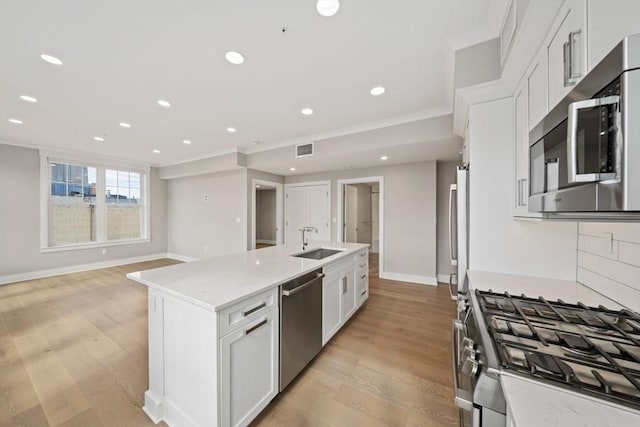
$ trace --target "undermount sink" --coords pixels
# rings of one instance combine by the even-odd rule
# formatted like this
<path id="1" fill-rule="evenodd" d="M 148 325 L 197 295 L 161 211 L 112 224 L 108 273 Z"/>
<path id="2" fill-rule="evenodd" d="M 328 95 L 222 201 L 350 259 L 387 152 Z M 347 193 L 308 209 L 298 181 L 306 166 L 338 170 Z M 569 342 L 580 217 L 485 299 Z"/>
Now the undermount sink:
<path id="1" fill-rule="evenodd" d="M 344 251 L 342 250 L 322 248 L 312 250 L 292 255 L 291 256 L 310 259 L 320 260 L 338 253 Z"/>

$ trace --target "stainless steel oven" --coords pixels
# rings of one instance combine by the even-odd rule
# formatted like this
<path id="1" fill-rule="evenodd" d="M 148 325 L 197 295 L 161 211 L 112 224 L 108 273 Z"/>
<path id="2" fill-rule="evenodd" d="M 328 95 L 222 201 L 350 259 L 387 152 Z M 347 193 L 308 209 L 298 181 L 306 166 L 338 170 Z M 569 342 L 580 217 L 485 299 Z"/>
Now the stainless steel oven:
<path id="1" fill-rule="evenodd" d="M 640 34 L 626 38 L 589 73 L 530 133 L 530 149 L 529 210 L 550 216 L 583 218 L 640 219 Z"/>
<path id="2" fill-rule="evenodd" d="M 499 367 L 495 353 L 482 318 L 475 316 L 479 309 L 474 301 L 475 295 L 472 291 L 465 296 L 460 296 L 458 308 L 458 318 L 452 322 L 452 366 L 453 372 L 454 400 L 460 411 L 460 425 L 464 427 L 502 427 L 506 425 L 506 404 L 498 376 L 491 372 L 497 372 Z"/>

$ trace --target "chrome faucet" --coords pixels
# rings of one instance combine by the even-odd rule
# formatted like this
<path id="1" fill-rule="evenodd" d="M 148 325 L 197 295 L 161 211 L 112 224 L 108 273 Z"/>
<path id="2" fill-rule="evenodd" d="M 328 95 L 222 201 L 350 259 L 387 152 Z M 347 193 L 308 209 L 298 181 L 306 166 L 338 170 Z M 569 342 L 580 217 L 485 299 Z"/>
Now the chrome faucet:
<path id="1" fill-rule="evenodd" d="M 302 250 L 304 251 L 308 245 L 308 239 L 305 234 L 305 233 L 309 231 L 314 231 L 315 233 L 319 233 L 316 227 L 309 226 L 305 226 L 301 229 L 298 230 L 302 232 Z"/>

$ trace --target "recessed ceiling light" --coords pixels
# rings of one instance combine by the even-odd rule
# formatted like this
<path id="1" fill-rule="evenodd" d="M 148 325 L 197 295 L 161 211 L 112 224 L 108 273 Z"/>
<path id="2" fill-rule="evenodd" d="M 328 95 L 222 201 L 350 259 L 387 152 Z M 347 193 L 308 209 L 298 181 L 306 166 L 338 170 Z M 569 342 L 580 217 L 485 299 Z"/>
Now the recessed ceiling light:
<path id="1" fill-rule="evenodd" d="M 238 52 L 234 51 L 228 51 L 225 53 L 225 57 L 227 61 L 233 64 L 238 65 L 243 63 L 244 59 L 243 55 Z"/>
<path id="2" fill-rule="evenodd" d="M 292 167 L 291 166 L 290 171 L 296 171 L 296 168 Z"/>
<path id="3" fill-rule="evenodd" d="M 310 108 L 303 108 L 301 111 L 302 114 L 305 115 L 311 115 L 313 114 L 313 110 Z"/>
<path id="4" fill-rule="evenodd" d="M 186 140 L 186 139 L 182 141 L 184 144 L 189 145 L 192 143 L 190 140 Z"/>
<path id="5" fill-rule="evenodd" d="M 260 188 L 261 187 L 258 183 L 256 186 L 256 188 Z"/>
<path id="6" fill-rule="evenodd" d="M 96 136 L 95 135 L 94 140 L 97 141 L 101 142 L 105 140 L 105 138 L 104 137 Z"/>
<path id="7" fill-rule="evenodd" d="M 153 153 L 158 154 L 161 152 L 159 151 L 161 150 L 155 149 L 154 148 Z"/>
<path id="8" fill-rule="evenodd" d="M 63 63 L 60 59 L 50 55 L 46 54 L 43 54 L 39 57 L 41 57 L 41 59 L 49 63 L 60 66 L 61 65 L 63 65 Z"/>
<path id="9" fill-rule="evenodd" d="M 11 118 L 7 120 L 10 122 L 16 124 L 23 124 L 23 122 L 22 121 L 18 119 Z"/>
<path id="10" fill-rule="evenodd" d="M 158 104 L 163 107 L 168 108 L 171 106 L 171 103 L 165 100 L 161 100 L 163 99 L 157 101 Z"/>
<path id="11" fill-rule="evenodd" d="M 319 14 L 326 17 L 332 16 L 336 14 L 339 10 L 340 4 L 339 0 L 318 0 L 316 7 Z"/>
<path id="12" fill-rule="evenodd" d="M 228 133 L 235 133 L 236 131 L 236 129 L 232 127 L 229 127 L 226 129 Z"/>
<path id="13" fill-rule="evenodd" d="M 385 88 L 380 86 L 379 86 L 372 88 L 370 91 L 371 95 L 377 96 L 381 95 L 385 92 Z"/>
<path id="14" fill-rule="evenodd" d="M 25 101 L 34 103 L 39 101 L 37 99 L 31 96 L 27 95 L 21 95 L 20 98 Z"/>
<path id="15" fill-rule="evenodd" d="M 120 122 L 119 125 L 122 127 L 127 128 L 131 128 L 131 125 L 128 123 L 124 122 Z"/>
<path id="16" fill-rule="evenodd" d="M 388 157 L 386 156 L 381 156 L 381 158 L 379 159 L 384 160 L 388 160 Z"/>

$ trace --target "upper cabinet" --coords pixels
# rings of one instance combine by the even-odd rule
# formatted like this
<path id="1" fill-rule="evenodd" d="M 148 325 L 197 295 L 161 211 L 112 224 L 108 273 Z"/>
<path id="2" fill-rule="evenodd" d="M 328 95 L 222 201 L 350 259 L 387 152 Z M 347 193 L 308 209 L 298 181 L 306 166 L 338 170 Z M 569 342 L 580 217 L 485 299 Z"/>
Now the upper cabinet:
<path id="1" fill-rule="evenodd" d="M 546 51 L 542 50 L 533 61 L 527 72 L 525 81 L 527 86 L 528 96 L 527 100 L 528 104 L 527 114 L 528 120 L 527 127 L 527 131 L 531 129 L 541 121 L 548 112 L 548 93 L 547 70 L 547 58 Z"/>
<path id="2" fill-rule="evenodd" d="M 590 70 L 602 60 L 625 36 L 640 33 L 640 1 L 634 0 L 589 0 L 587 4 L 588 14 L 588 30 L 589 34 L 588 53 L 588 70 Z"/>
<path id="3" fill-rule="evenodd" d="M 527 214 L 527 205 L 528 191 L 525 190 L 528 180 L 528 113 L 529 107 L 528 98 L 527 79 L 523 79 L 514 93 L 515 117 L 515 175 L 516 181 L 514 195 L 514 216 L 522 216 Z"/>
<path id="4" fill-rule="evenodd" d="M 587 60 L 587 9 L 586 0 L 567 0 L 562 6 L 553 24 L 545 45 L 546 49 L 548 72 L 548 110 L 552 110 L 586 74 Z"/>

